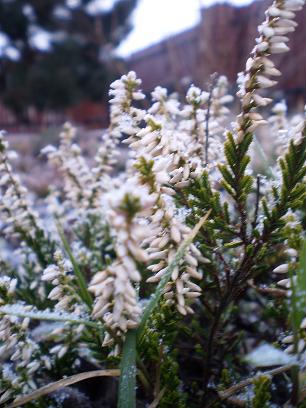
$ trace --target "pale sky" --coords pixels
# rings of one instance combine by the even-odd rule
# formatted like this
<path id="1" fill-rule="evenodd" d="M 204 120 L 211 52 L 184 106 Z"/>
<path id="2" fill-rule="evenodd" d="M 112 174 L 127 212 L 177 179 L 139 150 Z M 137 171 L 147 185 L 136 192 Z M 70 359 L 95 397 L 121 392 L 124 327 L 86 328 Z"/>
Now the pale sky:
<path id="1" fill-rule="evenodd" d="M 133 29 L 127 38 L 123 41 L 118 49 L 118 54 L 122 56 L 127 56 L 136 51 L 146 47 L 151 44 L 155 43 L 170 35 L 184 30 L 195 25 L 199 20 L 199 12 L 200 6 L 208 6 L 217 2 L 214 0 L 138 0 L 139 2 L 137 7 L 132 14 L 132 19 Z M 237 5 L 243 5 L 251 2 L 251 0 L 231 0 L 230 2 Z"/>

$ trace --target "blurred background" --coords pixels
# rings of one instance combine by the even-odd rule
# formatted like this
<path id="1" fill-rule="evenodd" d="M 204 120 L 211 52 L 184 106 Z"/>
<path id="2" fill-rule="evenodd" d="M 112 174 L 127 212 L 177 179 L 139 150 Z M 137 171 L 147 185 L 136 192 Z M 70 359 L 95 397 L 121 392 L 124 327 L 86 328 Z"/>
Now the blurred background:
<path id="1" fill-rule="evenodd" d="M 212 0 L 0 0 L 0 128 L 13 132 L 38 132 L 58 126 L 67 119 L 86 128 L 96 129 L 106 127 L 108 122 L 108 89 L 110 82 L 128 70 L 134 70 L 143 81 L 143 89 L 148 94 L 157 85 L 165 86 L 172 90 L 183 94 L 191 83 L 205 88 L 212 73 L 226 74 L 234 91 L 237 73 L 243 69 L 247 55 L 253 47 L 258 23 L 262 20 L 269 0 L 239 1 L 228 3 L 219 3 Z M 286 97 L 293 109 L 300 109 L 304 102 L 306 91 L 306 14 L 303 10 L 297 17 L 300 26 L 291 37 L 291 52 L 279 57 L 278 64 L 283 74 L 276 92 L 279 99 Z"/>
<path id="2" fill-rule="evenodd" d="M 211 74 L 215 72 L 228 77 L 231 92 L 235 93 L 237 73 L 243 70 L 247 56 L 253 47 L 258 25 L 264 18 L 264 12 L 271 0 L 234 0 L 222 3 L 211 0 L 0 0 L 0 129 L 6 130 L 10 145 L 20 154 L 14 165 L 28 187 L 36 194 L 43 196 L 57 176 L 39 151 L 48 144 L 56 144 L 61 125 L 68 120 L 78 126 L 78 142 L 89 161 L 94 155 L 103 130 L 108 126 L 108 91 L 110 83 L 128 70 L 134 70 L 142 80 L 145 93 L 149 95 L 156 85 L 161 85 L 182 95 L 192 83 L 204 89 L 208 86 Z M 277 101 L 286 97 L 292 114 L 303 111 L 306 93 L 306 9 L 297 14 L 298 28 L 291 36 L 291 51 L 278 57 L 277 63 L 283 74 L 277 87 L 272 90 Z M 122 164 L 126 153 L 122 148 Z"/>

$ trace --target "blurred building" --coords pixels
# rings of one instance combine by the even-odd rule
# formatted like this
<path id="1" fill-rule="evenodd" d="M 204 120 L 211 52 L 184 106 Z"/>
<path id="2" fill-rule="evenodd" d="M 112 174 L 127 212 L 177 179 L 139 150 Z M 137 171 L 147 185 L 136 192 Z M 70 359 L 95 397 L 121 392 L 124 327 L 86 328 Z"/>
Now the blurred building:
<path id="1" fill-rule="evenodd" d="M 158 84 L 180 92 L 187 84 L 192 82 L 199 86 L 205 87 L 210 75 L 215 72 L 226 75 L 233 85 L 236 81 L 237 73 L 243 70 L 248 56 L 254 45 L 254 39 L 258 36 L 257 27 L 264 19 L 264 12 L 271 2 L 267 0 L 258 0 L 247 6 L 239 7 L 228 4 L 218 4 L 202 9 L 200 23 L 193 28 L 168 38 L 159 43 L 133 54 L 127 61 L 128 68 L 135 71 L 143 81 L 143 87 L 146 92 L 151 91 Z M 285 96 L 297 103 L 303 103 L 306 95 L 306 9 L 297 13 L 297 20 L 299 24 L 296 31 L 290 35 L 290 44 L 291 52 L 275 57 L 275 60 L 282 73 L 277 89 L 280 97 Z"/>
<path id="2" fill-rule="evenodd" d="M 215 72 L 226 75 L 234 88 L 238 72 L 243 70 L 248 56 L 254 45 L 254 39 L 258 36 L 257 27 L 264 19 L 264 12 L 271 2 L 270 0 L 257 0 L 247 6 L 239 7 L 228 4 L 217 4 L 201 10 L 200 22 L 193 28 L 177 34 L 147 48 L 133 54 L 126 60 L 125 67 L 121 68 L 122 72 L 133 69 L 143 81 L 143 90 L 148 93 L 158 85 L 165 86 L 171 91 L 184 92 L 189 84 L 193 83 L 205 89 L 211 74 Z M 272 91 L 280 98 L 286 97 L 290 104 L 295 107 L 304 105 L 306 96 L 306 9 L 297 13 L 298 26 L 295 32 L 290 35 L 290 52 L 275 57 L 276 62 L 282 73 L 278 86 Z M 39 113 L 34 110 L 29 113 L 30 125 L 37 128 L 62 124 L 66 119 L 88 127 L 106 127 L 108 122 L 108 105 L 83 100 L 78 106 L 71 108 L 60 114 L 49 112 Z M 13 114 L 0 104 L 0 128 L 23 130 Z"/>
<path id="3" fill-rule="evenodd" d="M 108 125 L 109 119 L 108 105 L 105 103 L 97 103 L 90 101 L 85 101 L 84 101 L 75 106 L 60 113 L 49 111 L 40 112 L 30 107 L 28 110 L 28 123 L 20 123 L 13 113 L 0 102 L 0 130 L 3 129 L 13 132 L 31 131 L 35 132 L 40 129 L 57 126 L 61 126 L 66 121 L 67 121 L 90 128 L 104 128 Z"/>

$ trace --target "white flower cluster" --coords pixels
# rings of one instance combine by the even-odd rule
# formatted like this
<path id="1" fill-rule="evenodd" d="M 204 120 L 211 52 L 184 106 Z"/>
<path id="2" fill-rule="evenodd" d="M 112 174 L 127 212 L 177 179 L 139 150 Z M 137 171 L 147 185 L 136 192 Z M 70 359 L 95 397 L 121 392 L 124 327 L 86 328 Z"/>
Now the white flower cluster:
<path id="1" fill-rule="evenodd" d="M 183 218 L 176 210 L 171 197 L 173 190 L 168 187 L 164 187 L 159 182 L 161 178 L 157 166 L 150 168 L 147 161 L 143 159 L 138 167 L 140 172 L 145 168 L 150 169 L 146 175 L 147 178 L 140 176 L 142 182 L 158 195 L 155 206 L 152 210 L 152 214 L 149 218 L 150 233 L 143 242 L 150 261 L 148 268 L 153 274 L 147 281 L 153 283 L 158 282 L 164 275 L 168 266 L 174 259 L 176 253 L 180 245 L 187 237 L 190 232 L 190 228 L 183 222 Z M 201 294 L 201 288 L 193 282 L 193 279 L 200 280 L 202 277 L 202 273 L 199 269 L 199 262 L 206 263 L 210 261 L 203 257 L 195 245 L 191 244 L 179 266 L 174 269 L 171 278 L 164 291 L 164 296 L 168 305 L 176 305 L 179 312 L 184 315 L 193 312 L 189 304 Z"/>
<path id="2" fill-rule="evenodd" d="M 148 268 L 155 274 L 147 280 L 151 282 L 158 282 L 166 271 L 166 267 L 173 259 L 178 248 L 190 231 L 176 211 L 172 197 L 176 190 L 188 186 L 193 178 L 200 174 L 204 168 L 205 125 L 206 113 L 205 106 L 210 98 L 210 118 L 206 118 L 211 125 L 208 129 L 210 136 L 214 138 L 221 135 L 221 123 L 229 112 L 225 105 L 233 99 L 227 93 L 227 82 L 224 77 L 220 77 L 212 89 L 211 93 L 203 92 L 195 86 L 191 86 L 186 95 L 187 104 L 180 110 L 177 98 L 173 95 L 169 96 L 164 88 L 158 87 L 152 92 L 153 105 L 144 117 L 146 125 L 142 130 L 134 126 L 125 142 L 129 144 L 134 158 L 130 165 L 130 174 L 134 173 L 137 168 L 139 183 L 145 185 L 158 196 L 152 215 L 149 219 L 151 234 L 144 240 L 144 246 L 151 264 Z M 165 296 L 167 304 L 175 304 L 181 314 L 192 313 L 189 303 L 200 295 L 202 289 L 191 280 L 196 279 L 201 279 L 202 273 L 199 269 L 198 262 L 203 263 L 209 262 L 194 245 L 191 245 L 181 264 L 173 273 L 170 281 L 165 290 Z M 125 77 L 123 77 L 121 86 L 116 82 L 118 89 L 124 88 Z M 107 275 L 103 271 L 103 280 Z"/>
<path id="3" fill-rule="evenodd" d="M 141 84 L 141 80 L 137 78 L 135 73 L 132 71 L 126 75 L 122 76 L 121 80 L 117 80 L 111 84 L 111 88 L 109 93 L 111 97 L 110 102 L 110 125 L 108 129 L 104 134 L 102 138 L 102 142 L 95 157 L 96 165 L 92 170 L 94 177 L 94 196 L 96 197 L 99 190 L 106 191 L 111 187 L 112 180 L 108 176 L 112 169 L 118 158 L 118 152 L 116 149 L 122 135 L 134 135 L 139 129 L 139 125 L 144 115 L 144 111 L 133 106 L 133 102 L 142 100 L 145 96 L 139 88 Z"/>
<path id="4" fill-rule="evenodd" d="M 20 321 L 20 319 L 12 316 L 3 316 L 0 321 L 0 326 L 1 340 L 3 343 L 0 348 L 1 356 L 9 357 L 10 365 L 3 366 L 0 375 L 0 384 L 3 383 L 0 392 L 0 403 L 3 403 L 10 399 L 13 394 L 17 391 L 21 394 L 25 394 L 31 392 L 37 387 L 33 379 L 33 374 L 41 367 L 42 361 L 39 346 L 31 339 L 26 335 L 29 331 L 29 324 L 30 320 L 26 318 Z M 10 370 L 12 375 L 7 378 L 6 374 L 9 367 L 14 367 L 14 371 L 20 375 L 13 374 Z"/>
<path id="5" fill-rule="evenodd" d="M 101 142 L 100 146 L 95 157 L 96 166 L 92 169 L 94 181 L 93 190 L 93 196 L 91 199 L 96 207 L 99 205 L 100 191 L 107 191 L 110 187 L 111 180 L 109 174 L 112 170 L 118 159 L 119 154 L 116 148 L 119 141 L 119 134 L 115 131 L 104 132 Z"/>
<path id="6" fill-rule="evenodd" d="M 95 274 L 88 289 L 94 294 L 96 299 L 92 314 L 96 318 L 102 318 L 107 327 L 119 335 L 125 332 L 129 329 L 137 326 L 141 313 L 141 308 L 138 301 L 136 286 L 141 280 L 141 276 L 138 270 L 138 263 L 142 264 L 146 263 L 148 259 L 146 253 L 141 247 L 141 243 L 148 234 L 148 230 L 146 225 L 142 225 L 140 217 L 146 215 L 154 204 L 156 199 L 155 194 L 150 194 L 147 188 L 143 186 L 139 186 L 134 180 L 130 179 L 117 190 L 111 192 L 107 198 L 109 207 L 108 216 L 112 234 L 114 239 L 114 249 L 116 253 L 116 258 L 106 269 Z M 108 336 L 103 344 L 107 344 L 109 339 Z"/>
<path id="7" fill-rule="evenodd" d="M 157 118 L 162 118 L 166 116 L 168 119 L 172 119 L 176 117 L 179 113 L 179 102 L 176 94 L 168 95 L 167 89 L 159 86 L 157 86 L 151 94 L 153 103 L 151 107 L 149 108 L 148 112 L 153 115 Z"/>
<path id="8" fill-rule="evenodd" d="M 273 148 L 277 156 L 278 157 L 282 157 L 285 153 L 289 145 L 290 140 L 297 141 L 300 137 L 302 129 L 303 130 L 305 118 L 305 112 L 301 114 L 300 113 L 296 114 L 289 118 L 287 106 L 286 102 L 283 100 L 274 105 L 272 109 L 272 113 L 268 119 L 269 126 L 271 131 L 273 135 Z"/>
<path id="9" fill-rule="evenodd" d="M 228 82 L 225 76 L 221 76 L 217 77 L 213 76 L 209 92 L 204 92 L 192 85 L 187 92 L 186 99 L 188 103 L 182 110 L 182 116 L 186 119 L 181 121 L 181 130 L 184 133 L 183 138 L 188 140 L 187 145 L 187 156 L 191 162 L 191 167 L 198 167 L 197 174 L 204 168 L 210 171 L 215 169 L 217 163 L 224 160 L 223 156 L 224 128 L 227 118 L 230 112 L 226 105 L 233 101 L 233 96 L 228 94 Z"/>
<path id="10" fill-rule="evenodd" d="M 257 40 L 257 44 L 254 49 L 252 55 L 247 61 L 245 72 L 240 74 L 238 81 L 240 89 L 237 95 L 241 98 L 243 112 L 238 116 L 236 126 L 238 144 L 243 140 L 246 133 L 252 133 L 259 125 L 267 123 L 260 114 L 256 111 L 256 107 L 267 106 L 272 100 L 259 94 L 258 90 L 265 89 L 273 86 L 278 82 L 270 78 L 282 75 L 268 56 L 289 51 L 287 34 L 294 31 L 297 25 L 294 20 L 295 12 L 301 9 L 306 1 L 302 0 L 275 0 L 273 4 L 267 9 L 265 22 L 259 26 L 259 32 L 260 36 Z"/>
<path id="11" fill-rule="evenodd" d="M 44 281 L 51 282 L 54 287 L 48 295 L 48 298 L 56 302 L 55 309 L 72 312 L 77 315 L 83 311 L 82 302 L 75 289 L 74 282 L 75 279 L 72 273 L 72 267 L 71 262 L 66 260 L 60 250 L 57 250 L 54 255 L 55 264 L 50 265 L 43 271 L 42 280 Z"/>
<path id="12" fill-rule="evenodd" d="M 168 95 L 166 89 L 158 87 L 152 92 L 153 105 L 148 109 L 148 113 L 144 115 L 146 126 L 124 141 L 130 145 L 134 156 L 158 159 L 159 164 L 170 176 L 170 183 L 176 188 L 182 188 L 190 185 L 189 177 L 194 178 L 202 172 L 208 163 L 209 168 L 213 168 L 222 155 L 221 142 L 224 129 L 222 125 L 230 111 L 225 105 L 232 101 L 233 97 L 227 94 L 227 79 L 221 75 L 212 86 L 211 92 L 204 92 L 192 85 L 187 92 L 186 97 L 187 104 L 181 107 L 176 95 Z M 205 157 L 206 143 L 207 147 L 207 163 L 205 163 Z M 163 174 L 164 184 L 168 182 Z"/>
<path id="13" fill-rule="evenodd" d="M 92 192 L 93 181 L 91 172 L 82 154 L 79 145 L 74 142 L 76 131 L 69 122 L 63 126 L 63 129 L 59 136 L 60 138 L 60 143 L 58 149 L 53 146 L 48 146 L 42 150 L 42 154 L 47 154 L 48 160 L 58 168 L 63 176 L 63 186 L 65 193 L 66 203 L 64 203 L 67 207 L 71 207 L 80 210 L 88 208 Z"/>
<path id="14" fill-rule="evenodd" d="M 274 105 L 272 109 L 272 114 L 269 119 L 270 124 L 272 129 L 279 132 L 279 131 L 286 130 L 288 126 L 287 113 L 287 105 L 285 100 L 282 100 Z"/>
<path id="15" fill-rule="evenodd" d="M 38 344 L 28 336 L 30 319 L 28 318 L 21 319 L 15 316 L 1 315 L 0 318 L 0 361 L 1 365 L 0 376 L 0 403 L 7 402 L 16 391 L 23 394 L 33 391 L 37 387 L 32 378 L 34 373 L 44 364 Z M 17 280 L 5 276 L 0 278 L 0 305 L 4 305 L 11 301 L 16 289 Z M 9 359 L 10 364 L 3 364 L 3 360 Z M 14 367 L 14 371 L 19 375 L 14 374 L 10 367 Z"/>
<path id="16" fill-rule="evenodd" d="M 38 219 L 37 213 L 32 210 L 27 195 L 27 189 L 22 185 L 19 177 L 12 170 L 10 162 L 10 153 L 8 150 L 8 142 L 4 140 L 4 135 L 0 132 L 0 195 L 1 199 L 0 206 L 0 212 L 3 220 L 2 230 L 5 235 L 11 237 L 22 237 L 29 236 L 34 238 L 37 232 L 42 231 Z"/>
<path id="17" fill-rule="evenodd" d="M 159 196 L 150 221 L 150 226 L 152 233 L 144 242 L 151 264 L 148 268 L 155 274 L 147 280 L 151 282 L 158 282 L 164 274 L 168 265 L 172 261 L 179 246 L 189 234 L 190 230 L 176 211 L 172 196 L 176 194 L 175 190 L 187 187 L 195 177 L 199 175 L 204 169 L 205 137 L 205 119 L 209 121 L 208 131 L 213 143 L 222 133 L 220 125 L 229 112 L 225 105 L 233 99 L 227 93 L 227 82 L 224 77 L 220 77 L 212 89 L 211 93 L 205 92 L 192 85 L 186 95 L 187 104 L 180 109 L 178 99 L 173 95 L 169 96 L 164 88 L 157 87 L 152 94 L 153 106 L 148 110 L 148 114 L 144 118 L 147 125 L 134 136 L 130 136 L 127 141 L 134 153 L 135 160 L 133 164 L 139 171 L 138 175 L 140 182 L 146 185 Z M 209 262 L 194 245 L 191 245 L 181 264 L 173 273 L 170 281 L 165 290 L 165 296 L 167 304 L 175 304 L 182 314 L 193 313 L 190 304 L 196 297 L 200 296 L 201 288 L 191 280 L 196 279 L 201 279 L 202 273 L 197 264 Z M 210 149 L 208 158 L 215 164 L 216 155 L 212 157 Z M 207 117 L 207 105 L 210 99 L 210 117 Z"/>
<path id="18" fill-rule="evenodd" d="M 190 228 L 185 225 L 174 213 L 165 202 L 160 199 L 159 206 L 153 215 L 150 227 L 154 233 L 155 239 L 149 241 L 148 253 L 151 264 L 148 268 L 154 275 L 146 280 L 149 282 L 157 282 L 162 278 L 166 271 L 169 264 L 174 260 L 177 250 L 180 245 L 187 237 L 190 232 Z M 171 279 L 166 286 L 164 292 L 164 296 L 168 305 L 175 305 L 181 314 L 193 313 L 192 309 L 189 305 L 193 300 L 201 295 L 201 290 L 200 286 L 194 283 L 192 279 L 201 280 L 203 274 L 199 269 L 199 263 L 206 263 L 210 261 L 203 257 L 195 245 L 191 244 L 188 250 L 178 266 L 172 272 Z"/>
<path id="19" fill-rule="evenodd" d="M 143 110 L 133 106 L 132 103 L 135 101 L 141 101 L 146 97 L 139 88 L 141 84 L 141 80 L 137 78 L 135 72 L 131 71 L 127 75 L 123 75 L 120 80 L 117 80 L 111 84 L 111 89 L 109 93 L 112 98 L 110 99 L 111 109 L 110 126 L 109 135 L 112 140 L 117 140 L 124 134 L 133 139 L 139 130 L 139 125 L 144 116 L 145 112 Z"/>

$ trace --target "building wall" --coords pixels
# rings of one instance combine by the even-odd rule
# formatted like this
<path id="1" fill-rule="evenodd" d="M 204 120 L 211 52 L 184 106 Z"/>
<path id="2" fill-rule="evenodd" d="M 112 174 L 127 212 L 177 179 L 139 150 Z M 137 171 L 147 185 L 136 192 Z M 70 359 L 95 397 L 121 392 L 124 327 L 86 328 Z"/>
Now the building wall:
<path id="1" fill-rule="evenodd" d="M 244 69 L 246 60 L 255 43 L 255 37 L 258 36 L 257 27 L 265 18 L 264 12 L 271 2 L 267 0 L 258 0 L 247 6 L 237 7 L 227 4 L 218 4 L 202 10 L 200 23 L 192 29 L 173 36 L 159 43 L 134 54 L 127 60 L 127 68 L 134 70 L 143 81 L 143 89 L 148 92 L 158 85 L 167 86 L 173 89 L 179 89 L 188 77 L 197 85 L 204 87 L 212 73 L 216 72 L 226 75 L 233 85 L 236 81 L 237 73 Z M 298 29 L 290 35 L 290 43 L 291 51 L 274 58 L 283 73 L 278 88 L 284 90 L 290 98 L 291 94 L 295 99 L 306 96 L 306 10 L 297 13 Z"/>
<path id="2" fill-rule="evenodd" d="M 153 89 L 158 84 L 171 87 L 176 84 L 178 78 L 183 78 L 190 75 L 197 63 L 198 55 L 198 42 L 197 28 L 186 31 L 136 53 L 126 62 L 129 69 L 136 70 L 139 77 L 144 79 L 145 90 Z"/>

